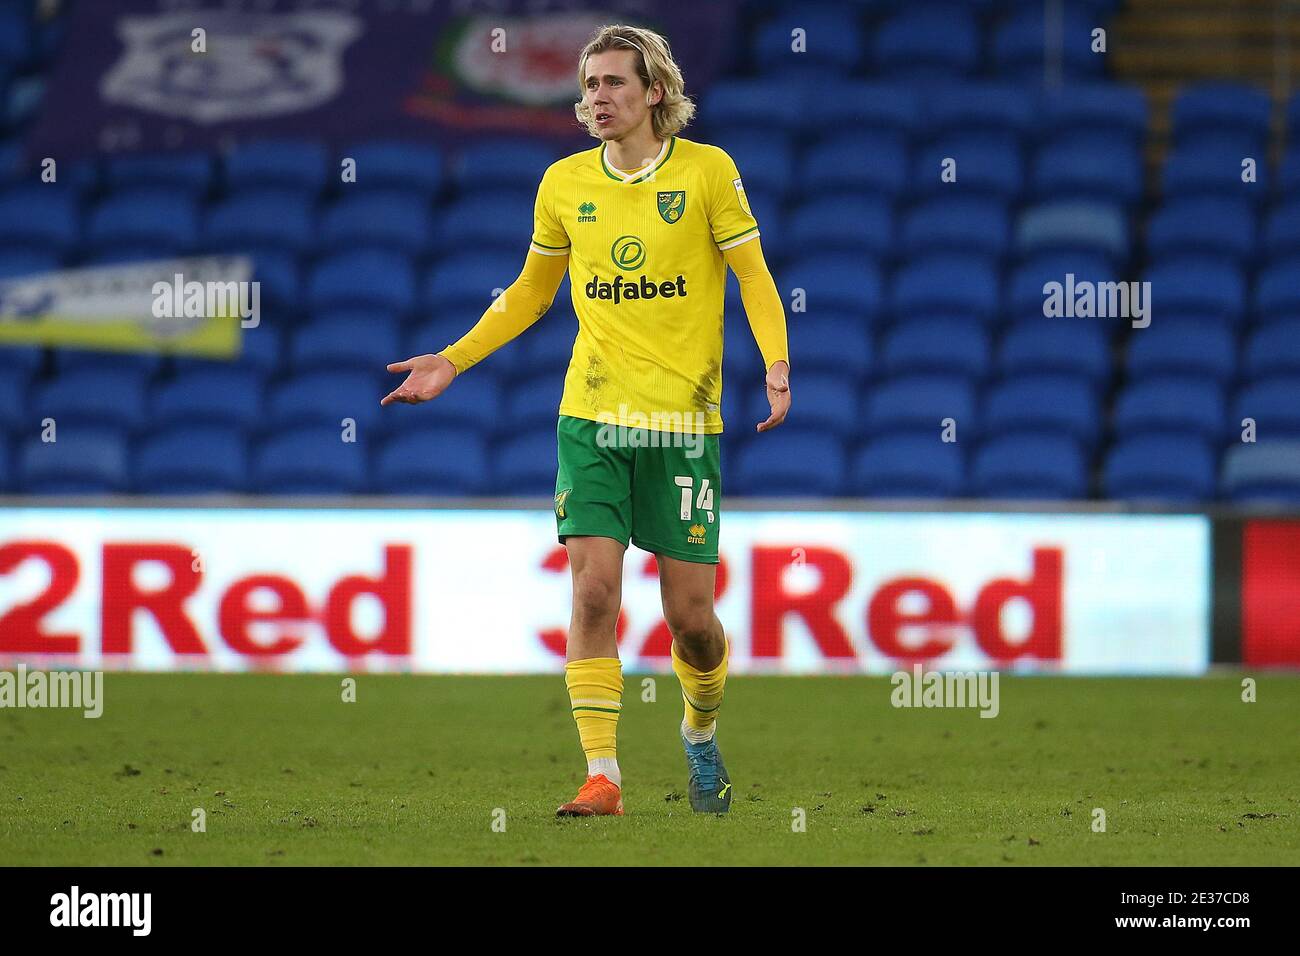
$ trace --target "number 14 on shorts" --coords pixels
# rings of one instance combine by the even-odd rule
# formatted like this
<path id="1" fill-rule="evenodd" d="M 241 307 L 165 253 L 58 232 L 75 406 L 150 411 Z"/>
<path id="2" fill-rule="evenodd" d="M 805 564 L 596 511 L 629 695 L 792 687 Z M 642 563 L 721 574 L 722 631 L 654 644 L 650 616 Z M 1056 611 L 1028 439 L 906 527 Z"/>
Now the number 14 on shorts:
<path id="1" fill-rule="evenodd" d="M 680 516 L 683 521 L 689 521 L 693 519 L 692 505 L 692 498 L 695 497 L 694 508 L 706 512 L 708 523 L 713 523 L 715 519 L 714 510 L 714 493 L 708 477 L 701 478 L 699 492 L 695 496 L 694 481 L 694 476 L 679 476 L 674 477 L 675 484 L 681 488 L 681 501 Z"/>

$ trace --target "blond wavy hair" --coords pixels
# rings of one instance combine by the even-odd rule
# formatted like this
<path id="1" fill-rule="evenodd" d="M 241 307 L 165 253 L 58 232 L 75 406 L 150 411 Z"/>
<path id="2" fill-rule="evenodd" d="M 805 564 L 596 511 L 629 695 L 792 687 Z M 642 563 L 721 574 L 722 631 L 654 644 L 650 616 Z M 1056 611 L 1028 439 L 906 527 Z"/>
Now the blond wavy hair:
<path id="1" fill-rule="evenodd" d="M 659 103 L 651 107 L 653 128 L 657 138 L 666 139 L 677 134 L 689 123 L 695 112 L 695 105 L 685 94 L 682 73 L 672 56 L 667 39 L 652 31 L 632 26 L 615 24 L 602 27 L 594 33 L 580 55 L 578 67 L 578 83 L 583 96 L 575 105 L 575 115 L 593 137 L 600 139 L 591 109 L 585 100 L 585 72 L 588 60 L 592 55 L 616 49 L 627 49 L 636 52 L 636 70 L 646 88 L 647 105 L 655 80 L 661 84 L 663 95 Z"/>

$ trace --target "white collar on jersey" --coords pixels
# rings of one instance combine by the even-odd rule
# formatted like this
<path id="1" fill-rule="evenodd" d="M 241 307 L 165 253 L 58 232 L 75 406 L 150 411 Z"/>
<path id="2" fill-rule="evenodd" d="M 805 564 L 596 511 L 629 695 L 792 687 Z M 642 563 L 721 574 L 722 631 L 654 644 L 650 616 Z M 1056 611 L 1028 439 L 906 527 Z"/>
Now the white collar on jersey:
<path id="1" fill-rule="evenodd" d="M 601 144 L 601 161 L 607 171 L 615 177 L 620 179 L 626 184 L 643 177 L 652 170 L 658 167 L 668 153 L 673 137 L 666 137 L 658 154 L 653 161 L 637 170 L 630 172 L 625 171 L 614 166 L 608 161 L 606 154 L 607 144 Z"/>

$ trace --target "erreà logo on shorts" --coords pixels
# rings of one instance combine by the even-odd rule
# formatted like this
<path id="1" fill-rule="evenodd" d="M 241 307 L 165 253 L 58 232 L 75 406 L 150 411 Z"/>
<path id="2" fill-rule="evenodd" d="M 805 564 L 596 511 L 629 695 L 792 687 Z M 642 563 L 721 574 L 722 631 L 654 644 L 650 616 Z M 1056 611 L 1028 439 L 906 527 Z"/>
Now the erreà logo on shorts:
<path id="1" fill-rule="evenodd" d="M 662 298 L 684 297 L 687 293 L 685 275 L 679 274 L 676 279 L 654 280 L 645 275 L 626 277 L 616 274 L 612 280 L 605 280 L 595 274 L 586 285 L 585 290 L 588 299 L 613 301 L 614 305 L 626 301 Z M 624 271 L 635 271 L 645 264 L 647 255 L 645 245 L 638 237 L 627 235 L 618 238 L 611 247 L 611 260 L 616 267 Z"/>
<path id="2" fill-rule="evenodd" d="M 82 893 L 77 885 L 72 885 L 70 893 L 56 893 L 51 898 L 50 925 L 56 927 L 130 927 L 134 936 L 148 936 L 151 931 L 151 893 Z"/>

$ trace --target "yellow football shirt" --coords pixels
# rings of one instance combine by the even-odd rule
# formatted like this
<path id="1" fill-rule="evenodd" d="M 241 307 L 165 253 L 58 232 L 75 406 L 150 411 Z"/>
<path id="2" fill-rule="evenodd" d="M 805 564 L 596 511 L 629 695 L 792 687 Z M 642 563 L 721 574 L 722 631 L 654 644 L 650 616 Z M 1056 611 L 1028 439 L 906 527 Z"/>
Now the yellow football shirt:
<path id="1" fill-rule="evenodd" d="M 531 250 L 546 255 L 567 255 L 572 299 L 579 325 L 559 411 L 563 415 L 654 430 L 712 434 L 721 432 L 723 305 L 727 269 L 722 252 L 760 235 L 734 161 L 721 149 L 672 136 L 651 164 L 627 174 L 608 163 L 604 145 L 560 159 L 546 170 L 537 194 Z"/>

